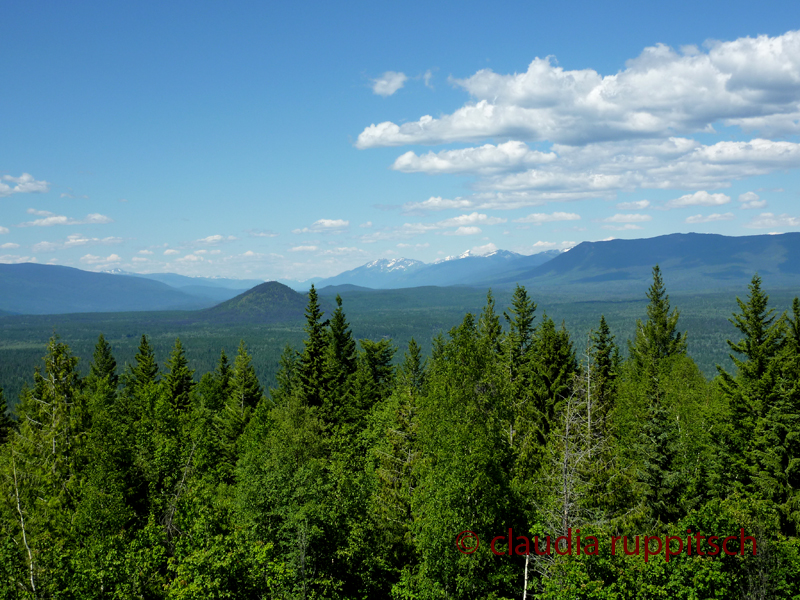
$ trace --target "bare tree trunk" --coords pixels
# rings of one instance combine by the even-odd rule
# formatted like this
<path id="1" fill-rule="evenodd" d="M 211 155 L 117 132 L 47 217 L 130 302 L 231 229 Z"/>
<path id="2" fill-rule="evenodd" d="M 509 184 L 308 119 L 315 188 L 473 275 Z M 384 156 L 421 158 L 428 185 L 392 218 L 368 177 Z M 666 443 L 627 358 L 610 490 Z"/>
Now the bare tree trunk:
<path id="1" fill-rule="evenodd" d="M 12 462 L 17 510 L 19 514 L 21 528 L 23 537 L 23 541 L 28 554 L 29 564 L 31 590 L 36 597 L 36 590 L 34 578 L 34 565 L 32 556 L 32 552 L 28 543 L 25 527 L 24 518 L 21 508 L 19 494 L 15 463 L 12 453 Z"/>

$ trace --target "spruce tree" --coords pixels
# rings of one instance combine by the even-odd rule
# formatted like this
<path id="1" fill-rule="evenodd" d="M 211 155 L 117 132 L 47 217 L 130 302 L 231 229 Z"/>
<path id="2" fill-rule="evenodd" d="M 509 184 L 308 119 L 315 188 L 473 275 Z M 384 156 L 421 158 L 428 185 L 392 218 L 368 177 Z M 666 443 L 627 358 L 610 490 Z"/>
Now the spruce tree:
<path id="1" fill-rule="evenodd" d="M 598 422 L 605 423 L 606 417 L 612 408 L 615 382 L 619 374 L 621 363 L 618 347 L 603 315 L 601 315 L 600 322 L 597 330 L 592 332 L 590 338 L 590 370 L 589 377 L 590 381 L 589 392 L 595 396 L 595 401 L 591 403 L 595 409 Z"/>
<path id="2" fill-rule="evenodd" d="M 665 289 L 659 266 L 653 267 L 653 282 L 647 293 L 647 297 L 650 301 L 647 310 L 648 319 L 644 324 L 637 319 L 636 335 L 633 343 L 629 343 L 629 352 L 638 369 L 650 372 L 654 371 L 661 360 L 677 354 L 684 354 L 686 350 L 686 336 L 677 331 L 677 324 L 679 317 L 679 312 L 675 308 L 670 314 L 670 306 L 669 297 Z"/>
<path id="3" fill-rule="evenodd" d="M 156 381 L 158 374 L 158 366 L 155 360 L 154 352 L 148 341 L 147 336 L 143 334 L 140 343 L 135 359 L 136 364 L 131 369 L 133 377 L 133 382 L 136 386 L 141 387 Z"/>
<path id="4" fill-rule="evenodd" d="M 503 331 L 499 316 L 496 314 L 494 298 L 490 289 L 487 293 L 487 297 L 486 304 L 479 318 L 478 325 L 479 334 L 494 351 L 499 353 L 501 349 L 501 340 Z"/>
<path id="5" fill-rule="evenodd" d="M 193 376 L 194 370 L 189 369 L 188 362 L 183 348 L 179 338 L 177 338 L 172 352 L 167 362 L 167 373 L 165 377 L 165 384 L 173 405 L 177 411 L 183 411 L 187 409 L 190 403 L 190 394 L 194 386 Z"/>
<path id="6" fill-rule="evenodd" d="M 111 389 L 116 389 L 118 382 L 118 377 L 116 373 L 117 363 L 113 356 L 110 344 L 106 340 L 101 332 L 98 339 L 93 355 L 93 361 L 90 367 L 89 379 L 96 387 L 96 382 L 106 379 Z"/>
<path id="7" fill-rule="evenodd" d="M 425 370 L 427 361 L 422 358 L 422 352 L 420 347 L 412 336 L 409 342 L 408 348 L 404 355 L 404 359 L 399 371 L 401 382 L 414 394 L 418 394 L 422 392 L 425 382 L 426 375 Z"/>
<path id="8" fill-rule="evenodd" d="M 353 377 L 356 371 L 356 344 L 342 308 L 342 298 L 337 294 L 336 299 L 336 308 L 330 320 L 330 326 L 328 330 L 328 338 L 324 356 L 324 384 L 323 401 L 326 420 L 335 419 L 335 414 L 343 409 L 344 405 L 352 401 L 352 391 Z"/>
<path id="9" fill-rule="evenodd" d="M 323 312 L 320 306 L 318 295 L 313 284 L 308 293 L 309 299 L 305 313 L 306 319 L 304 349 L 300 357 L 298 371 L 300 390 L 308 406 L 321 406 L 323 398 L 323 392 L 325 380 L 324 366 L 325 350 L 328 341 L 325 329 L 329 323 L 322 320 Z"/>
<path id="10" fill-rule="evenodd" d="M 504 316 L 509 327 L 507 338 L 507 358 L 510 364 L 512 379 L 516 377 L 518 371 L 534 340 L 535 328 L 533 324 L 535 317 L 536 303 L 530 299 L 525 288 L 517 285 L 512 297 L 512 306 Z"/>

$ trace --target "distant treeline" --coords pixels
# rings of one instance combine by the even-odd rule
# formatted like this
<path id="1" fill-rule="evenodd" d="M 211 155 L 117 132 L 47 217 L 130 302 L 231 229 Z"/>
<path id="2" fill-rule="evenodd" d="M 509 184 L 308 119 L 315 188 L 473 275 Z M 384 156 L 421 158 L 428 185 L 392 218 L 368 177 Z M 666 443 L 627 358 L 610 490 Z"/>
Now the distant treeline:
<path id="1" fill-rule="evenodd" d="M 143 335 L 134 362 L 119 370 L 109 343 L 100 335 L 88 373 L 82 377 L 69 347 L 54 336 L 13 414 L 0 419 L 0 598 L 203 598 L 492 599 L 793 598 L 800 594 L 800 299 L 787 316 L 774 313 L 756 275 L 732 320 L 734 369 L 707 380 L 686 351 L 687 341 L 656 266 L 645 321 L 639 321 L 622 359 L 618 342 L 603 316 L 586 342 L 576 346 L 565 327 L 542 315 L 524 287 L 517 287 L 506 312 L 498 310 L 490 292 L 481 314 L 469 314 L 446 335 L 435 338 L 428 359 L 413 338 L 398 362 L 392 341 L 354 340 L 340 297 L 327 321 L 314 288 L 309 291 L 303 350 L 284 349 L 274 388 L 265 393 L 244 343 L 233 358 L 222 352 L 215 370 L 196 376 L 178 339 L 165 366 L 157 365 L 149 338 Z M 662 555 L 628 554 L 610 546 L 613 537 L 675 536 L 699 542 L 697 536 L 752 537 L 758 552 L 735 553 Z M 574 536 L 598 539 L 597 552 L 577 554 L 507 552 L 509 530 L 529 540 Z"/>

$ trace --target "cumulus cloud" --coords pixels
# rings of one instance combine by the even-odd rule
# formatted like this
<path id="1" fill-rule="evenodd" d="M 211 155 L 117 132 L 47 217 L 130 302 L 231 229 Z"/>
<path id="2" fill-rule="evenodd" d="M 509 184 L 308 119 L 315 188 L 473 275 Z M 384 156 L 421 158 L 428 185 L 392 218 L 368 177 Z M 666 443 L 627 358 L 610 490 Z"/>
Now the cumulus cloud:
<path id="1" fill-rule="evenodd" d="M 233 241 L 237 239 L 236 237 L 231 235 L 225 236 L 218 234 L 214 234 L 201 239 L 195 240 L 194 244 L 205 245 L 217 245 L 224 242 Z"/>
<path id="2" fill-rule="evenodd" d="M 615 207 L 619 210 L 639 210 L 647 208 L 651 205 L 649 200 L 639 200 L 641 201 L 636 201 L 617 203 Z"/>
<path id="3" fill-rule="evenodd" d="M 164 256 L 168 256 L 180 254 L 180 251 L 176 249 L 168 249 L 163 252 Z"/>
<path id="4" fill-rule="evenodd" d="M 153 253 L 153 251 L 145 249 L 138 251 L 139 254 L 148 255 L 152 255 Z"/>
<path id="5" fill-rule="evenodd" d="M 383 97 L 387 97 L 392 95 L 403 87 L 408 78 L 403 72 L 386 71 L 383 75 L 375 79 L 372 79 L 372 89 L 374 94 L 379 95 Z"/>
<path id="6" fill-rule="evenodd" d="M 463 214 L 453 218 L 443 220 L 436 223 L 437 227 L 442 228 L 458 226 L 481 224 L 486 225 L 492 225 L 505 223 L 508 219 L 495 217 L 489 217 L 488 215 L 475 212 L 468 214 Z"/>
<path id="7" fill-rule="evenodd" d="M 726 213 L 722 214 L 715 213 L 705 216 L 700 214 L 688 217 L 684 221 L 689 224 L 705 223 L 719 221 L 727 221 L 735 219 L 733 213 Z"/>
<path id="8" fill-rule="evenodd" d="M 473 202 L 469 200 L 460 198 L 454 199 L 445 199 L 441 197 L 432 197 L 427 200 L 420 202 L 411 202 L 403 205 L 404 212 L 431 211 L 436 211 L 450 209 L 468 208 L 472 206 Z"/>
<path id="9" fill-rule="evenodd" d="M 5 227 L 1 226 L 0 227 L 0 234 L 7 234 L 9 233 L 9 229 Z"/>
<path id="10" fill-rule="evenodd" d="M 245 232 L 251 237 L 277 237 L 278 235 L 277 233 L 271 230 L 267 229 L 250 229 Z"/>
<path id="11" fill-rule="evenodd" d="M 566 70 L 554 64 L 550 57 L 533 59 L 526 72 L 505 75 L 484 69 L 465 79 L 451 79 L 452 83 L 468 92 L 473 101 L 451 114 L 436 118 L 426 115 L 416 121 L 398 125 L 389 121 L 368 126 L 358 137 L 357 146 L 362 148 L 411 144 L 433 144 L 474 141 L 491 137 L 509 137 L 526 140 L 543 140 L 574 145 L 593 142 L 646 137 L 666 137 L 677 132 L 700 132 L 717 122 L 790 134 L 798 131 L 800 76 L 800 32 L 791 31 L 778 37 L 760 36 L 708 44 L 708 51 L 679 52 L 662 44 L 646 48 L 638 57 L 628 61 L 625 69 L 612 75 L 602 76 L 592 69 Z"/>
<path id="12" fill-rule="evenodd" d="M 484 245 L 476 246 L 470 249 L 470 254 L 477 256 L 482 256 L 493 253 L 499 249 L 494 243 L 489 243 Z"/>
<path id="13" fill-rule="evenodd" d="M 19 224 L 18 227 L 22 227 L 41 226 L 45 227 L 57 225 L 75 225 L 98 224 L 106 224 L 114 221 L 110 217 L 97 213 L 91 213 L 81 220 L 61 215 L 57 215 L 47 211 L 38 211 L 34 209 L 29 209 L 27 213 L 44 217 L 36 220 Z"/>
<path id="14" fill-rule="evenodd" d="M 518 141 L 511 141 L 497 145 L 487 144 L 481 147 L 442 151 L 438 153 L 429 152 L 423 155 L 418 155 L 410 151 L 397 158 L 392 166 L 393 169 L 404 172 L 420 172 L 432 174 L 447 173 L 492 173 L 500 171 L 514 170 L 555 161 L 558 157 L 552 152 L 546 153 L 530 150 L 525 143 Z"/>
<path id="15" fill-rule="evenodd" d="M 8 175 L 4 175 L 0 180 L 0 197 L 6 197 L 18 193 L 41 193 L 49 191 L 49 182 L 36 180 L 31 174 L 24 173 L 19 177 L 15 177 Z"/>
<path id="16" fill-rule="evenodd" d="M 710 194 L 705 191 L 699 191 L 692 194 L 684 195 L 676 199 L 669 200 L 665 205 L 666 208 L 680 208 L 694 206 L 718 206 L 726 204 L 730 202 L 730 197 L 722 193 Z"/>
<path id="17" fill-rule="evenodd" d="M 744 226 L 751 228 L 791 228 L 800 227 L 800 218 L 791 216 L 787 214 L 782 214 L 778 216 L 772 213 L 766 212 L 767 213 L 762 213 L 757 217 L 752 218 L 750 222 Z"/>
<path id="18" fill-rule="evenodd" d="M 191 253 L 182 257 L 175 259 L 175 262 L 182 263 L 199 262 L 204 260 L 204 258 L 193 253 Z"/>
<path id="19" fill-rule="evenodd" d="M 764 208 L 767 204 L 766 200 L 762 200 L 756 193 L 752 192 L 746 192 L 737 197 L 741 204 L 740 205 L 740 209 L 751 209 Z"/>
<path id="20" fill-rule="evenodd" d="M 90 254 L 85 254 L 80 260 L 86 264 L 95 265 L 104 265 L 116 263 L 121 262 L 121 257 L 116 254 L 112 254 L 107 257 L 103 257 Z"/>
<path id="21" fill-rule="evenodd" d="M 715 189 L 729 186 L 731 181 L 800 167 L 800 143 L 767 139 L 800 133 L 800 30 L 775 37 L 748 37 L 726 42 L 708 42 L 703 49 L 674 49 L 661 45 L 646 48 L 619 72 L 604 76 L 591 69 L 564 70 L 550 58 L 535 58 L 524 73 L 503 74 L 484 69 L 465 79 L 450 80 L 469 94 L 470 100 L 455 112 L 434 118 L 429 115 L 401 124 L 386 121 L 365 127 L 355 143 L 358 148 L 463 143 L 484 145 L 422 154 L 407 152 L 394 160 L 393 169 L 410 172 L 475 174 L 477 192 L 495 194 L 495 199 L 465 198 L 457 208 L 510 208 L 597 197 L 613 199 L 617 193 L 643 189 Z M 688 137 L 698 133 L 713 133 L 715 122 L 759 134 L 753 139 L 704 144 Z M 405 204 L 406 211 L 437 209 L 436 202 Z M 534 150 L 530 143 L 551 144 L 547 151 Z M 486 144 L 498 138 L 502 143 Z"/>
<path id="22" fill-rule="evenodd" d="M 290 251 L 295 252 L 310 252 L 318 250 L 318 247 L 313 245 L 300 245 L 302 246 L 297 246 L 290 248 Z"/>
<path id="23" fill-rule="evenodd" d="M 539 225 L 550 222 L 565 221 L 580 220 L 581 216 L 575 213 L 559 212 L 555 212 L 551 214 L 541 213 L 533 213 L 525 217 L 513 220 L 517 223 L 531 223 Z"/>
<path id="24" fill-rule="evenodd" d="M 0 249 L 15 249 L 20 247 L 20 245 L 16 243 L 10 242 L 6 242 L 8 243 L 0 244 Z"/>
<path id="25" fill-rule="evenodd" d="M 601 222 L 612 223 L 637 223 L 652 221 L 652 216 L 645 214 L 623 214 L 619 213 L 601 220 Z"/>
<path id="26" fill-rule="evenodd" d="M 445 232 L 444 235 L 453 235 L 457 236 L 474 235 L 480 234 L 482 231 L 479 227 L 471 226 L 462 226 L 453 231 Z"/>
<path id="27" fill-rule="evenodd" d="M 340 233 L 349 227 L 349 221 L 340 219 L 319 219 L 313 223 L 310 227 L 306 227 L 299 229 L 292 230 L 292 233 L 296 234 L 313 233 Z"/>
<path id="28" fill-rule="evenodd" d="M 0 255 L 0 263 L 7 264 L 15 264 L 32 262 L 33 263 L 37 262 L 36 257 L 25 256 L 9 255 Z"/>

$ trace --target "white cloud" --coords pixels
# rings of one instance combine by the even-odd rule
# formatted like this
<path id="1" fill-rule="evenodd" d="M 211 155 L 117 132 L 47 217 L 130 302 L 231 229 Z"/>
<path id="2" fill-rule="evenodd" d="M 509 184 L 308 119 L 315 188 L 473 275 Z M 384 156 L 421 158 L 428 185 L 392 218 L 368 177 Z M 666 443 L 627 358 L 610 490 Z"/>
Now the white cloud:
<path id="1" fill-rule="evenodd" d="M 250 237 L 277 237 L 279 234 L 271 230 L 267 229 L 250 229 L 246 231 Z"/>
<path id="2" fill-rule="evenodd" d="M 237 238 L 231 235 L 227 236 L 228 237 L 218 234 L 214 234 L 201 239 L 195 240 L 192 244 L 211 245 L 217 245 L 224 242 L 235 241 Z"/>
<path id="3" fill-rule="evenodd" d="M 310 252 L 318 250 L 318 247 L 313 245 L 300 245 L 302 246 L 298 246 L 290 248 L 290 251 L 295 252 Z"/>
<path id="4" fill-rule="evenodd" d="M 420 156 L 410 151 L 397 158 L 392 166 L 394 170 L 405 172 L 422 172 L 431 174 L 450 173 L 479 173 L 484 174 L 519 169 L 555 161 L 558 157 L 552 152 L 546 153 L 530 150 L 525 143 L 518 141 L 510 141 L 497 145 L 487 144 L 480 147 L 444 151 L 437 153 L 430 152 Z"/>
<path id="5" fill-rule="evenodd" d="M 449 232 L 445 232 L 444 235 L 453 235 L 457 236 L 474 235 L 480 234 L 482 231 L 479 227 L 471 226 L 462 226 L 453 231 Z"/>
<path id="6" fill-rule="evenodd" d="M 427 243 L 412 244 L 402 243 L 398 243 L 397 246 L 399 248 L 412 248 L 419 249 L 426 248 L 430 246 L 430 244 L 426 242 Z"/>
<path id="7" fill-rule="evenodd" d="M 214 255 L 216 255 L 221 254 L 221 250 L 217 249 L 214 249 L 210 250 L 209 254 Z"/>
<path id="8" fill-rule="evenodd" d="M 649 200 L 639 200 L 641 201 L 636 201 L 617 203 L 615 207 L 619 210 L 638 210 L 647 208 L 651 205 Z"/>
<path id="9" fill-rule="evenodd" d="M 168 249 L 164 251 L 163 254 L 167 256 L 180 254 L 180 251 L 176 249 Z"/>
<path id="10" fill-rule="evenodd" d="M 42 252 L 54 252 L 61 248 L 61 244 L 46 241 L 42 241 L 33 245 L 32 250 L 37 253 Z"/>
<path id="11" fill-rule="evenodd" d="M 19 224 L 18 227 L 44 226 L 45 227 L 57 225 L 74 225 L 97 224 L 104 224 L 114 222 L 111 218 L 98 213 L 93 213 L 88 215 L 82 220 L 78 220 L 62 215 L 56 215 L 47 211 L 37 211 L 29 208 L 28 213 L 43 216 L 43 218 L 32 221 Z"/>
<path id="12" fill-rule="evenodd" d="M 506 218 L 492 217 L 476 212 L 469 214 L 463 214 L 453 218 L 443 220 L 436 223 L 436 226 L 441 228 L 446 227 L 481 224 L 484 225 L 492 225 L 501 224 L 507 222 Z"/>
<path id="13" fill-rule="evenodd" d="M 675 199 L 669 200 L 665 205 L 666 208 L 680 208 L 692 206 L 718 206 L 726 204 L 730 202 L 730 197 L 722 193 L 710 194 L 705 191 L 699 191 L 692 194 L 688 194 Z"/>
<path id="14" fill-rule="evenodd" d="M 10 242 L 8 242 L 0 245 L 0 249 L 15 249 L 20 247 L 20 245 L 16 243 Z"/>
<path id="15" fill-rule="evenodd" d="M 371 228 L 373 227 L 373 223 L 370 221 L 368 221 L 364 223 L 359 225 L 360 228 Z"/>
<path id="16" fill-rule="evenodd" d="M 433 75 L 432 71 L 429 69 L 424 73 L 423 77 L 424 85 L 429 88 L 433 90 L 433 84 L 432 86 L 431 82 Z"/>
<path id="17" fill-rule="evenodd" d="M 666 137 L 677 132 L 701 132 L 717 121 L 753 129 L 762 129 L 790 134 L 800 131 L 798 92 L 800 88 L 800 32 L 792 31 L 777 37 L 740 38 L 734 41 L 709 43 L 707 52 L 680 53 L 662 44 L 646 48 L 638 57 L 628 61 L 625 70 L 604 77 L 592 69 L 566 70 L 554 64 L 550 58 L 535 58 L 524 73 L 502 75 L 485 68 L 467 79 L 451 79 L 452 83 L 466 90 L 474 100 L 451 114 L 436 118 L 427 115 L 414 122 L 397 125 L 389 121 L 366 127 L 358 137 L 357 146 L 361 148 L 410 144 L 435 144 L 472 141 L 493 137 L 514 137 L 525 140 L 547 140 L 558 143 L 575 144 L 644 137 Z"/>
<path id="18" fill-rule="evenodd" d="M 381 77 L 372 80 L 373 84 L 372 89 L 374 94 L 379 95 L 383 97 L 387 97 L 392 95 L 403 87 L 408 78 L 403 72 L 386 71 Z"/>
<path id="19" fill-rule="evenodd" d="M 733 213 L 726 213 L 722 214 L 714 213 L 706 216 L 700 214 L 689 217 L 685 219 L 685 223 L 692 224 L 705 223 L 719 221 L 727 221 L 735 219 Z"/>
<path id="20" fill-rule="evenodd" d="M 328 249 L 323 251 L 321 255 L 345 256 L 361 254 L 366 254 L 365 251 L 356 247 L 340 247 L 338 248 Z"/>
<path id="21" fill-rule="evenodd" d="M 142 257 L 140 257 L 136 256 L 138 257 L 133 257 L 131 260 L 134 262 L 148 262 L 149 260 L 149 259 Z"/>
<path id="22" fill-rule="evenodd" d="M 89 245 L 103 245 L 118 244 L 123 242 L 123 239 L 119 237 L 114 237 L 110 236 L 105 238 L 92 238 L 79 234 L 68 235 L 63 247 L 71 247 Z"/>
<path id="23" fill-rule="evenodd" d="M 419 211 L 423 210 L 434 211 L 449 209 L 469 208 L 473 205 L 472 201 L 460 198 L 454 199 L 444 199 L 440 197 L 432 197 L 422 202 L 413 203 L 413 202 L 404 204 L 403 208 L 405 212 Z"/>
<path id="24" fill-rule="evenodd" d="M 137 252 L 140 254 L 147 255 L 151 255 L 154 253 L 150 250 L 144 249 Z"/>
<path id="25" fill-rule="evenodd" d="M 0 255 L 0 263 L 7 264 L 15 264 L 31 262 L 37 262 L 36 257 L 23 256 L 11 255 Z"/>
<path id="26" fill-rule="evenodd" d="M 482 256 L 497 251 L 498 247 L 493 243 L 487 243 L 487 244 L 479 246 L 474 247 L 470 249 L 470 254 L 477 256 Z"/>
<path id="27" fill-rule="evenodd" d="M 9 229 L 5 227 L 1 226 L 0 227 L 0 234 L 7 234 L 9 233 Z"/>
<path id="28" fill-rule="evenodd" d="M 34 177 L 27 173 L 23 173 L 20 177 L 15 177 L 8 175 L 3 176 L 0 180 L 0 197 L 6 197 L 16 193 L 41 193 L 49 191 L 49 183 L 46 181 L 37 181 Z M 13 186 L 3 182 L 12 182 Z"/>
<path id="29" fill-rule="evenodd" d="M 631 223 L 627 223 L 623 225 L 605 225 L 601 226 L 605 229 L 619 231 L 630 230 L 639 230 L 643 228 L 638 225 Z"/>
<path id="30" fill-rule="evenodd" d="M 349 227 L 349 221 L 340 219 L 319 219 L 310 226 L 305 228 L 292 230 L 292 233 L 296 234 L 313 233 L 340 233 Z"/>
<path id="31" fill-rule="evenodd" d="M 87 254 L 80 258 L 80 261 L 92 265 L 110 264 L 115 263 L 121 262 L 121 257 L 116 254 L 112 254 L 107 257 L 103 257 L 97 256 L 91 254 Z"/>
<path id="32" fill-rule="evenodd" d="M 539 225 L 543 223 L 552 222 L 563 221 L 580 220 L 581 216 L 575 213 L 559 212 L 555 212 L 551 214 L 541 213 L 533 213 L 521 218 L 512 221 L 518 223 L 531 223 Z"/>
<path id="33" fill-rule="evenodd" d="M 787 214 L 782 214 L 778 216 L 768 212 L 766 213 L 762 213 L 757 217 L 753 217 L 749 223 L 744 226 L 751 228 L 789 228 L 800 227 L 800 218 L 791 216 Z"/>
<path id="34" fill-rule="evenodd" d="M 616 214 L 612 216 L 600 220 L 603 222 L 610 223 L 637 223 L 652 221 L 652 216 L 645 214 Z"/>
<path id="35" fill-rule="evenodd" d="M 176 259 L 175 258 L 175 262 L 183 263 L 194 262 L 199 262 L 204 260 L 204 258 L 195 254 L 188 254 L 184 256 Z"/>
<path id="36" fill-rule="evenodd" d="M 746 192 L 740 195 L 737 199 L 741 202 L 740 209 L 753 209 L 764 208 L 767 204 L 766 200 L 763 200 L 755 193 L 751 191 L 750 192 Z"/>

